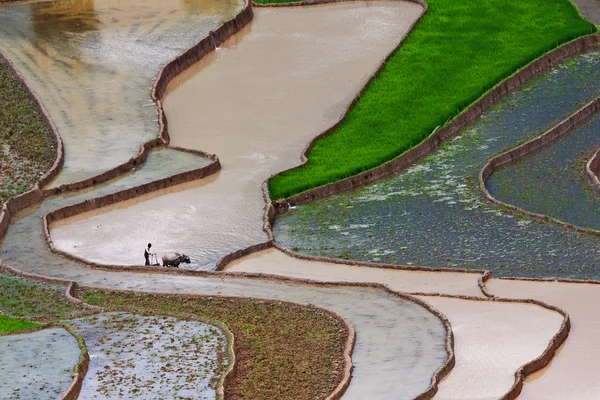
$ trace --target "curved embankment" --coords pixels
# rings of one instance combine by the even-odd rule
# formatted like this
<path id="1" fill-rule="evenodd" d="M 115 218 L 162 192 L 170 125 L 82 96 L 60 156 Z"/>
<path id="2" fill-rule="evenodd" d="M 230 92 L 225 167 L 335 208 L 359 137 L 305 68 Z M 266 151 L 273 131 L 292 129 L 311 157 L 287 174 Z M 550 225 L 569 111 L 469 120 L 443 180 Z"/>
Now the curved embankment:
<path id="1" fill-rule="evenodd" d="M 141 14 L 134 4 L 125 5 L 115 0 L 83 1 L 75 7 L 67 1 L 44 2 L 0 7 L 0 48 L 24 76 L 28 84 L 39 96 L 52 115 L 66 149 L 64 167 L 56 181 L 51 184 L 57 186 L 105 174 L 121 163 L 118 173 L 133 167 L 132 158 L 140 160 L 140 143 L 145 142 L 146 150 L 156 145 L 156 119 L 155 106 L 148 96 L 148 89 L 163 66 L 170 63 L 165 71 L 178 73 L 218 45 L 224 35 L 223 28 L 228 29 L 238 20 L 244 26 L 251 18 L 251 8 L 241 0 L 213 1 L 192 0 L 186 3 L 154 0 L 145 3 L 146 13 Z M 198 38 L 210 38 L 197 46 Z M 122 92 L 124 96 L 114 96 L 115 91 Z"/>
<path id="2" fill-rule="evenodd" d="M 163 316 L 147 316 L 136 314 L 112 312 L 69 320 L 69 325 L 83 337 L 89 352 L 93 355 L 89 365 L 88 373 L 83 382 L 80 394 L 81 398 L 104 398 L 108 399 L 117 397 L 172 398 L 218 398 L 217 393 L 222 392 L 223 388 L 216 386 L 223 381 L 219 377 L 229 370 L 229 364 L 234 363 L 227 356 L 233 344 L 231 334 L 223 324 L 216 325 L 195 321 L 189 321 Z"/>
<path id="3" fill-rule="evenodd" d="M 391 268 L 381 269 L 363 266 L 353 266 L 295 259 L 274 250 L 266 250 L 237 260 L 226 267 L 227 271 L 247 272 L 290 277 L 321 282 L 373 282 L 395 291 L 427 294 L 418 297 L 438 309 L 448 318 L 455 336 L 456 363 L 450 375 L 441 382 L 436 398 L 500 398 L 507 394 L 515 384 L 515 372 L 523 365 L 543 354 L 557 332 L 561 335 L 560 344 L 565 339 L 568 331 L 561 325 L 566 321 L 562 315 L 536 305 L 490 301 L 484 297 L 475 280 L 482 274 L 451 273 L 397 270 Z M 551 347 L 551 354 L 545 357 L 550 359 L 557 344 Z"/>
<path id="4" fill-rule="evenodd" d="M 549 221 L 577 232 L 600 235 L 600 223 L 595 215 L 599 201 L 592 193 L 584 191 L 585 182 L 579 181 L 570 185 L 576 178 L 568 175 L 578 173 L 577 157 L 598 142 L 598 136 L 593 135 L 599 126 L 600 97 L 597 97 L 558 124 L 534 139 L 492 158 L 480 172 L 479 187 L 487 199 L 503 207 L 543 222 Z M 590 170 L 595 166 L 593 157 L 586 167 L 593 179 L 596 175 Z M 526 169 L 525 177 L 518 177 L 518 168 Z M 552 144 L 551 150 L 542 151 Z M 544 173 L 544 168 L 549 168 L 550 172 Z M 500 178 L 494 175 L 499 172 Z"/>
<path id="5" fill-rule="evenodd" d="M 512 369 L 508 374 L 509 378 L 511 378 L 513 378 L 512 377 L 512 373 L 517 369 L 520 364 L 519 362 L 513 364 Z M 544 349 L 546 344 L 550 340 L 551 336 L 552 335 L 548 335 L 548 337 L 543 340 L 543 338 L 540 342 L 544 344 L 541 346 L 540 351 Z M 508 385 L 506 388 L 507 384 L 501 385 L 500 386 L 500 387 L 504 386 L 504 390 L 507 391 L 509 390 L 513 382 L 513 380 L 511 379 L 510 382 L 511 385 Z M 554 326 L 554 331 L 558 330 L 559 326 Z M 501 394 L 505 392 L 496 391 Z M 520 361 L 525 361 L 525 359 L 524 359 Z M 501 390 L 503 389 L 499 389 L 497 390 Z M 505 373 L 506 375 L 506 370 Z"/>
<path id="6" fill-rule="evenodd" d="M 37 185 L 31 190 L 5 202 L 0 213 L 0 237 L 5 235 L 12 216 L 21 210 L 40 202 L 44 197 L 65 191 L 75 190 L 85 188 L 98 183 L 107 181 L 135 169 L 139 165 L 145 162 L 147 157 L 151 150 L 162 144 L 167 144 L 169 140 L 165 117 L 161 102 L 166 85 L 179 73 L 212 51 L 227 38 L 237 32 L 252 19 L 252 7 L 246 2 L 241 11 L 231 19 L 222 24 L 214 31 L 210 31 L 207 36 L 163 67 L 156 78 L 152 90 L 152 98 L 155 102 L 158 112 L 158 138 L 145 143 L 140 146 L 138 154 L 127 162 L 95 176 L 80 181 L 62 185 L 42 192 L 40 189 L 55 179 L 62 169 L 64 162 L 63 140 L 58 134 L 55 126 L 40 99 L 32 88 L 25 83 L 25 79 L 15 68 L 13 64 L 0 49 L 0 53 L 14 73 L 27 89 L 32 99 L 39 107 L 44 120 L 55 137 L 57 145 L 57 158 L 51 169 L 41 177 Z M 194 179 L 199 179 L 209 173 L 213 173 L 220 168 L 217 157 L 200 151 L 191 152 L 213 159 L 214 163 L 213 170 L 202 170 L 189 174 L 178 182 Z M 39 7 L 49 7 L 49 10 L 42 10 L 42 15 L 46 12 L 52 13 L 55 7 L 60 7 L 59 2 L 34 4 L 34 8 Z M 0 8 L 3 17 L 10 21 L 10 26 L 20 29 L 28 25 L 16 25 L 6 9 Z M 73 10 L 80 18 L 86 19 L 86 6 Z M 58 109 L 54 112 L 64 116 Z M 24 70 L 29 71 L 26 66 L 22 65 Z M 95 152 L 100 156 L 105 153 Z M 20 14 L 27 10 L 19 10 Z M 93 24 L 89 29 L 94 30 Z M 147 189 L 157 189 L 153 187 Z"/>
<path id="7" fill-rule="evenodd" d="M 185 85 L 170 89 L 164 102 L 172 144 L 181 147 L 199 149 L 218 155 L 222 166 L 220 173 L 197 189 L 146 201 L 122 211 L 105 213 L 64 229 L 54 229 L 52 239 L 57 249 L 105 263 L 140 264 L 139 252 L 130 249 L 144 248 L 149 230 L 159 252 L 173 250 L 182 252 L 193 258 L 193 269 L 213 269 L 216 262 L 225 255 L 242 248 L 265 241 L 262 222 L 264 205 L 261 183 L 274 173 L 299 163 L 297 156 L 308 141 L 339 120 L 355 94 L 364 86 L 381 62 L 397 45 L 424 10 L 418 5 L 406 2 L 351 2 L 327 6 L 256 9 L 253 24 L 178 78 L 174 84 L 183 81 Z M 94 246 L 88 240 L 70 241 L 75 237 L 110 237 L 115 230 L 129 233 L 104 242 L 105 246 Z M 177 235 L 172 234 L 173 226 L 182 226 Z M 183 221 L 203 221 L 199 224 L 190 224 Z M 137 224 L 140 219 L 151 222 L 147 224 Z"/>
<path id="8" fill-rule="evenodd" d="M 598 370 L 597 361 L 600 354 L 597 344 L 597 339 L 600 328 L 597 316 L 597 304 L 600 299 L 600 287 L 597 282 L 587 284 L 583 282 L 574 283 L 555 281 L 548 281 L 493 279 L 487 283 L 489 293 L 506 298 L 519 298 L 524 296 L 541 301 L 546 301 L 568 311 L 571 317 L 572 325 L 569 338 L 557 353 L 548 368 L 528 378 L 520 399 L 594 399 L 598 397 L 599 390 L 596 384 Z"/>

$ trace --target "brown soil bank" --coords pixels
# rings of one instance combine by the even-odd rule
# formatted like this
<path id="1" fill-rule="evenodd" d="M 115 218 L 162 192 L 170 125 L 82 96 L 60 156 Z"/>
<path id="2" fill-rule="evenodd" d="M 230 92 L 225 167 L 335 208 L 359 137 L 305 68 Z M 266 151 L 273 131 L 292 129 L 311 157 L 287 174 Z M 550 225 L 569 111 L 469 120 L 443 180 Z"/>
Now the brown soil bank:
<path id="1" fill-rule="evenodd" d="M 37 105 L 29 96 L 28 92 L 5 60 L 0 55 L 0 199 L 0 203 L 31 188 L 52 165 L 56 157 L 56 144 L 53 134 L 47 126 Z"/>
<path id="2" fill-rule="evenodd" d="M 165 311 L 219 320 L 225 323 L 234 334 L 234 347 L 236 363 L 232 379 L 228 379 L 225 389 L 225 397 L 229 399 L 324 399 L 334 390 L 342 378 L 344 346 L 349 334 L 341 321 L 316 310 L 284 303 L 256 302 L 237 299 L 132 293 L 124 293 L 96 290 L 85 290 L 82 298 L 89 303 L 109 308 L 144 310 L 159 314 Z"/>

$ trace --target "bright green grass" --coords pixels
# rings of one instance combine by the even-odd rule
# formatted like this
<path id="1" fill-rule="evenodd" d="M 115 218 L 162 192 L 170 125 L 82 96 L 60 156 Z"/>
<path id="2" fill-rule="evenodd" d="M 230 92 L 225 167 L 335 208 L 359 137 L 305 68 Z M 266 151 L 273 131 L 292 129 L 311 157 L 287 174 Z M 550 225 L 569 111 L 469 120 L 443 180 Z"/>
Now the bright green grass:
<path id="1" fill-rule="evenodd" d="M 41 325 L 36 323 L 13 318 L 0 315 L 0 333 L 18 331 L 33 328 Z"/>
<path id="2" fill-rule="evenodd" d="M 582 18 L 574 6 L 567 0 L 428 0 L 429 9 L 401 47 L 392 57 L 382 72 L 371 84 L 343 123 L 330 135 L 318 141 L 308 155 L 309 161 L 306 165 L 280 174 L 269 180 L 270 195 L 274 199 L 286 198 L 307 190 L 357 174 L 380 165 L 398 156 L 426 139 L 436 127 L 444 125 L 496 84 L 545 52 L 577 37 L 597 31 L 596 27 Z"/>

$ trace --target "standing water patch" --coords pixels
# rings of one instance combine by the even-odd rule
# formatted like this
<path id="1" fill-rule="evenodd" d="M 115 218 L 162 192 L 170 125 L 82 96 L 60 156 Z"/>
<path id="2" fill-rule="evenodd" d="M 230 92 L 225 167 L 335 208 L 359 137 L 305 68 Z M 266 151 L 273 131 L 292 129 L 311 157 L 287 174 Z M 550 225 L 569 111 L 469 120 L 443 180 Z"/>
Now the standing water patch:
<path id="1" fill-rule="evenodd" d="M 73 379 L 72 375 L 79 360 L 80 350 L 76 339 L 63 328 L 52 328 L 31 333 L 19 334 L 0 337 L 0 399 L 58 399 L 68 389 Z"/>
<path id="2" fill-rule="evenodd" d="M 138 153 L 140 144 L 157 137 L 158 131 L 156 108 L 150 97 L 154 80 L 162 67 L 208 35 L 210 31 L 232 18 L 241 10 L 243 3 L 239 0 L 148 0 L 141 3 L 112 0 L 60 0 L 56 1 L 0 6 L 0 48 L 14 64 L 43 102 L 63 139 L 65 150 L 65 165 L 54 185 L 77 181 L 96 175 L 127 161 Z"/>
<path id="3" fill-rule="evenodd" d="M 517 206 L 531 212 L 547 215 L 577 226 L 600 230 L 600 200 L 585 171 L 585 165 L 591 156 L 592 149 L 600 143 L 600 114 L 583 126 L 577 129 L 562 140 L 532 157 L 493 174 L 485 184 L 492 195 L 503 202 Z"/>

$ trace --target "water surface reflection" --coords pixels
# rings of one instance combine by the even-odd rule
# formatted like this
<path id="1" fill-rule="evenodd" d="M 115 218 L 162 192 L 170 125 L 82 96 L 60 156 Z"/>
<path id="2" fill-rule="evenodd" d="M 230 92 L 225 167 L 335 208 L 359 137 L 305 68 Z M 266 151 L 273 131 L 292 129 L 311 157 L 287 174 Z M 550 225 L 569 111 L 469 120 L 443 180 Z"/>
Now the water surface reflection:
<path id="1" fill-rule="evenodd" d="M 158 132 L 155 106 L 149 96 L 154 79 L 161 67 L 207 35 L 209 31 L 237 14 L 242 6 L 241 0 L 155 0 L 143 1 L 101 0 L 63 0 L 0 7 L 0 47 L 39 95 L 55 123 L 64 141 L 66 158 L 63 170 L 53 185 L 59 185 L 93 176 L 126 161 L 138 152 L 140 144 L 156 137 Z"/>

